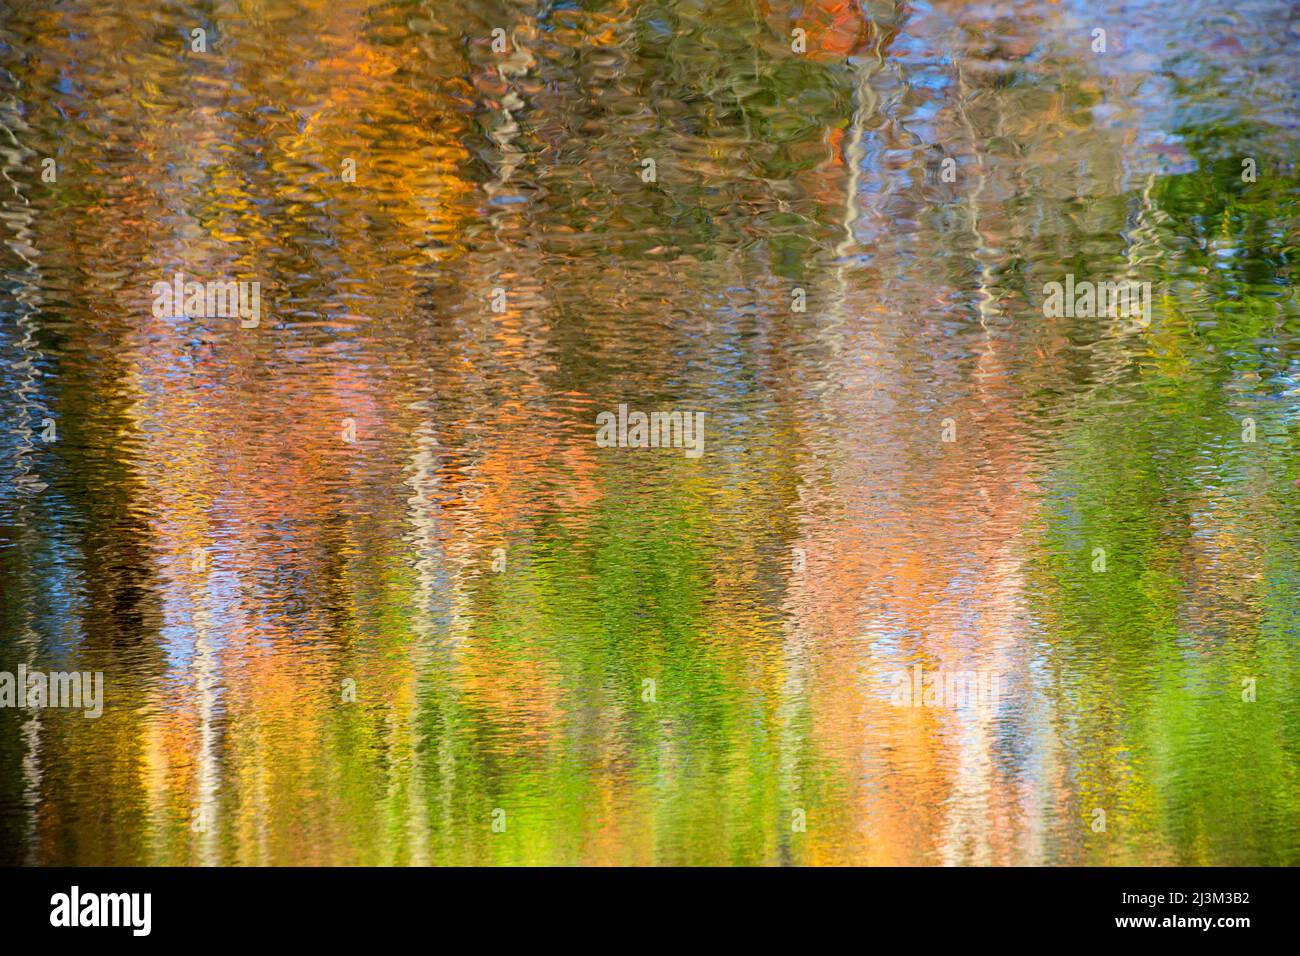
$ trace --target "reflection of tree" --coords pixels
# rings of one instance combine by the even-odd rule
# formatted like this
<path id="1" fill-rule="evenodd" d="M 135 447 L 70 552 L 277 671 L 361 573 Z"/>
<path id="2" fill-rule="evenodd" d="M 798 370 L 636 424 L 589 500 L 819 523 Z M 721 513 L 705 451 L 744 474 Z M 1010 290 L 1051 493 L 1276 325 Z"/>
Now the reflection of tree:
<path id="1" fill-rule="evenodd" d="M 19 558 L 0 556 L 22 604 L 2 612 L 29 662 L 51 649 L 35 597 L 38 565 L 68 594 L 70 656 L 129 678 L 100 724 L 46 723 L 3 753 L 26 761 L 31 855 L 49 861 L 456 863 L 1290 861 L 1292 849 L 1268 835 L 1295 830 L 1295 674 L 1284 637 L 1295 630 L 1294 527 L 1278 489 L 1294 468 L 1286 389 L 1294 376 L 1289 223 L 1296 183 L 1275 177 L 1246 190 L 1209 151 L 1217 130 L 1184 131 L 1201 171 L 1124 188 L 1123 136 L 1088 122 L 1086 106 L 1106 90 L 1085 61 L 1036 59 L 1032 16 L 905 27 L 949 55 L 927 75 L 891 45 L 903 26 L 831 0 L 814 4 L 619 2 L 493 9 L 459 2 L 420 12 L 359 3 L 309 3 L 295 22 L 228 23 L 221 57 L 184 58 L 176 22 L 82 10 L 14 14 L 13 31 L 42 54 L 9 66 L 35 91 L 8 165 L 4 298 L 19 314 L 4 386 L 25 419 L 48 407 L 60 421 L 49 496 L 26 506 Z M 1036 288 L 1065 264 L 1081 275 L 1178 268 L 1204 291 L 1162 302 L 1158 326 L 1140 333 L 1036 317 Z M 220 323 L 154 320 L 143 292 L 158 273 L 180 268 L 267 279 L 268 327 L 248 336 Z M 593 449 L 591 416 L 619 402 L 710 411 L 709 465 Z M 889 708 L 883 682 L 911 662 L 998 669 L 1025 709 L 993 718 Z M 30 189 L 30 161 L 65 144 L 67 173 L 54 188 Z M 934 149 L 961 159 L 962 189 L 933 181 Z M 498 12 L 516 47 L 500 62 L 485 47 Z M 1113 840 L 1086 836 L 1092 805 L 1112 807 Z M 26 435 L 12 452 L 21 484 L 41 471 Z M 1242 674 L 1258 675 L 1262 700 L 1243 709 L 1234 698 Z M 960 451 L 933 440 L 945 414 L 959 421 Z M 809 56 L 789 51 L 793 23 L 809 23 Z M 789 313 L 793 280 L 810 290 L 810 314 Z M 1245 412 L 1261 421 L 1258 445 L 1236 439 Z M 1087 570 L 1092 543 L 1108 544 L 1110 571 Z M 482 305 L 496 285 L 511 292 L 504 313 Z M 638 180 L 642 156 L 659 159 L 658 183 Z M 358 446 L 338 441 L 343 417 L 359 423 Z M 807 571 L 791 574 L 791 544 L 808 553 Z M 506 834 L 487 830 L 494 808 L 508 810 Z M 809 834 L 789 830 L 793 809 L 808 811 Z M 358 680 L 358 703 L 339 702 L 345 678 Z M 508 571 L 488 570 L 494 546 L 506 548 Z M 344 159 L 357 158 L 357 185 L 340 180 Z M 93 746 L 112 759 L 65 762 Z"/>
<path id="2" fill-rule="evenodd" d="M 1196 173 L 1159 179 L 1148 192 L 1158 248 L 1217 224 L 1200 252 L 1180 243 L 1179 273 L 1164 275 L 1166 285 L 1194 275 L 1200 288 L 1191 296 L 1168 297 L 1148 340 L 1123 339 L 1127 366 L 1092 389 L 1087 403 L 1074 409 L 1058 468 L 1049 483 L 1043 549 L 1037 562 L 1042 610 L 1052 649 L 1053 696 L 1067 752 L 1077 755 L 1078 814 L 1097 806 L 1121 808 L 1130 861 L 1165 855 L 1174 861 L 1195 864 L 1224 859 L 1289 861 L 1290 851 L 1263 836 L 1277 828 L 1292 829 L 1299 811 L 1290 793 L 1296 766 L 1295 732 L 1274 700 L 1241 701 L 1243 676 L 1275 688 L 1295 686 L 1296 669 L 1274 650 L 1291 617 L 1286 559 L 1296 545 L 1281 491 L 1295 458 L 1291 422 L 1279 414 L 1277 382 L 1289 380 L 1293 359 L 1286 347 L 1259 349 L 1296 318 L 1270 287 L 1290 281 L 1275 229 L 1294 184 L 1280 178 L 1248 187 L 1240 183 L 1240 167 L 1204 157 Z M 1106 544 L 1110 565 L 1105 575 L 1090 573 L 1087 549 Z M 1254 416 L 1260 436 L 1254 445 L 1242 441 L 1242 419 Z M 1228 261 L 1213 254 L 1221 241 L 1241 250 Z M 1165 265 L 1158 251 L 1147 270 Z M 1203 132 L 1191 130 L 1192 152 Z M 1245 776 L 1227 769 L 1252 766 Z"/>

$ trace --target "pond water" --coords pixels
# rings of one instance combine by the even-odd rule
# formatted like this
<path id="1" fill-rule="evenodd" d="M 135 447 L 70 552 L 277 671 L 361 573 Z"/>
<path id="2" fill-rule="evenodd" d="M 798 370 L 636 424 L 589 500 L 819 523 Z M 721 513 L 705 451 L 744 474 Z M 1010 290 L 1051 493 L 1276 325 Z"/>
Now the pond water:
<path id="1" fill-rule="evenodd" d="M 102 674 L 102 707 L 0 705 L 0 862 L 64 864 L 795 864 L 1296 864 L 1300 859 L 1300 306 L 1296 301 L 1300 24 L 1289 2 L 878 2 L 757 0 L 313 2 L 201 6 L 11 0 L 0 16 L 0 672 Z M 1133 294 L 1108 310 L 1081 288 Z"/>

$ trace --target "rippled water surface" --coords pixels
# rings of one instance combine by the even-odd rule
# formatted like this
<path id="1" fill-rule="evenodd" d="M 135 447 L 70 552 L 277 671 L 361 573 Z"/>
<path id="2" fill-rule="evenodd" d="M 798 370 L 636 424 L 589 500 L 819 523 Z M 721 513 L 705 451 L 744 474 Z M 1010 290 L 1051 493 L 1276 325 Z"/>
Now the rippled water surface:
<path id="1" fill-rule="evenodd" d="M 99 864 L 1279 864 L 1300 862 L 1300 312 L 1296 297 L 1300 20 L 1289 2 L 972 3 L 739 0 L 169 4 L 10 1 L 0 18 L 0 670 L 103 672 L 103 712 L 11 705 L 0 710 L 0 862 Z M 597 424 L 620 407 L 704 417 L 698 449 L 606 447 Z M 154 297 L 179 272 L 189 279 L 260 283 L 260 318 L 171 314 Z M 1054 315 L 1044 286 L 1074 280 L 1150 282 L 1149 317 Z M 927 692 L 939 675 L 972 675 L 993 692 L 972 701 Z"/>

